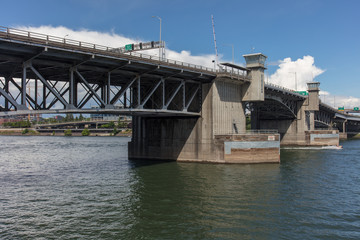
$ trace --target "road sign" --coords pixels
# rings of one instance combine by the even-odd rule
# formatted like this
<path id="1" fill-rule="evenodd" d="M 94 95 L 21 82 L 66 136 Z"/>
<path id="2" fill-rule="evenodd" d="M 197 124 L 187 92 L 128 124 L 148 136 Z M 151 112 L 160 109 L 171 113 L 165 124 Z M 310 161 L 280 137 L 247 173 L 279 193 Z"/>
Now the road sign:
<path id="1" fill-rule="evenodd" d="M 354 107 L 353 111 L 354 110 L 355 111 L 359 111 L 359 107 Z"/>
<path id="2" fill-rule="evenodd" d="M 306 96 L 308 95 L 308 92 L 306 91 L 294 91 L 297 93 L 301 95 Z"/>
<path id="3" fill-rule="evenodd" d="M 338 111 L 344 111 L 344 107 L 338 107 Z"/>
<path id="4" fill-rule="evenodd" d="M 133 50 L 133 44 L 127 44 L 126 46 L 125 44 L 125 49 L 126 51 L 130 51 Z"/>

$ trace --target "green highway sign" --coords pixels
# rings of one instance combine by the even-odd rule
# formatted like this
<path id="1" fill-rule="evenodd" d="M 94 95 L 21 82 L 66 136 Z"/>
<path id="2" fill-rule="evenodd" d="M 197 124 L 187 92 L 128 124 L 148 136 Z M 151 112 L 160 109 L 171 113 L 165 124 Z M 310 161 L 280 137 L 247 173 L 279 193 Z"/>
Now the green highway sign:
<path id="1" fill-rule="evenodd" d="M 344 107 L 338 107 L 338 111 L 344 111 Z"/>
<path id="2" fill-rule="evenodd" d="M 133 44 L 127 44 L 126 46 L 125 44 L 125 49 L 126 51 L 130 51 L 133 50 Z"/>
<path id="3" fill-rule="evenodd" d="M 308 95 L 308 92 L 306 91 L 294 91 L 297 93 L 301 95 L 306 96 Z"/>
<path id="4" fill-rule="evenodd" d="M 355 111 L 359 111 L 359 107 L 354 107 L 353 111 L 354 110 Z"/>

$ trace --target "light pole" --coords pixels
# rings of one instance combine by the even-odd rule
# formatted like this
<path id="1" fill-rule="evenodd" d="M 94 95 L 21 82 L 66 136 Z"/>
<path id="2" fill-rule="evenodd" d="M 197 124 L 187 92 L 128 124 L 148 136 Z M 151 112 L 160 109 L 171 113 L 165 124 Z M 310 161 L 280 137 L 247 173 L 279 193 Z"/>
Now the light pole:
<path id="1" fill-rule="evenodd" d="M 159 41 L 159 45 L 160 43 L 159 48 L 159 60 L 162 59 L 162 50 L 161 46 L 162 48 L 161 37 L 161 31 L 162 19 L 158 16 L 151 16 L 154 18 L 158 18 L 160 22 L 160 26 Z"/>
<path id="2" fill-rule="evenodd" d="M 293 73 L 295 76 L 295 91 L 297 91 L 297 73 L 295 72 L 290 72 L 288 73 Z"/>
<path id="3" fill-rule="evenodd" d="M 70 36 L 68 35 L 70 34 L 66 34 L 63 39 L 65 40 L 63 40 L 65 44 L 66 42 L 66 37 Z"/>
<path id="4" fill-rule="evenodd" d="M 232 44 L 223 44 L 226 46 L 231 46 L 232 48 L 232 62 L 234 65 L 234 45 Z"/>

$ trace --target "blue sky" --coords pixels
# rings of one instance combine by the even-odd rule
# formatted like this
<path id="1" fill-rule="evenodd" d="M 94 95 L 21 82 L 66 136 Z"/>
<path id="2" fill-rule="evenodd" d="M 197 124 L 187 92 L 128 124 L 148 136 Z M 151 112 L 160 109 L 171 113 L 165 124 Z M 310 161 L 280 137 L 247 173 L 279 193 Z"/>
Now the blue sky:
<path id="1" fill-rule="evenodd" d="M 321 89 L 331 93 L 331 95 L 360 97 L 360 68 L 357 63 L 360 53 L 360 1 L 354 0 L 333 1 L 329 0 L 313 0 L 289 1 L 277 0 L 239 1 L 225 1 L 209 0 L 205 1 L 157 0 L 150 1 L 80 0 L 45 1 L 41 0 L 27 1 L 14 0 L 2 2 L 1 25 L 10 27 L 25 26 L 39 27 L 45 25 L 56 27 L 61 26 L 74 30 L 86 29 L 101 32 L 113 32 L 128 38 L 148 41 L 159 39 L 159 20 L 151 17 L 154 15 L 162 17 L 162 37 L 166 42 L 168 48 L 178 52 L 185 50 L 190 51 L 192 55 L 204 55 L 215 54 L 210 15 L 214 14 L 216 35 L 218 50 L 224 60 L 232 61 L 232 50 L 228 44 L 234 44 L 236 63 L 244 63 L 242 55 L 252 52 L 261 52 L 268 56 L 269 74 L 273 74 L 280 68 L 277 64 L 287 58 L 295 61 L 306 56 L 312 56 L 316 67 L 325 71 L 314 79 L 321 82 Z M 292 81 L 293 76 L 289 74 L 288 81 Z"/>

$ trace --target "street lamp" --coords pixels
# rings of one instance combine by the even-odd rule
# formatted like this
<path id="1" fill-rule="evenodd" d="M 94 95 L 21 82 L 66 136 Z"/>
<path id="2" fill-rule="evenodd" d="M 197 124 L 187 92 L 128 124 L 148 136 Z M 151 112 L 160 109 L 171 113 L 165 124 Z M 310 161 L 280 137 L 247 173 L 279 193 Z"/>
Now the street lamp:
<path id="1" fill-rule="evenodd" d="M 66 42 L 66 37 L 70 36 L 68 35 L 70 34 L 66 34 L 63 39 L 65 40 L 63 40 L 65 44 Z"/>
<path id="2" fill-rule="evenodd" d="M 232 62 L 234 65 L 234 45 L 232 44 L 222 44 L 226 46 L 231 46 L 232 48 Z"/>
<path id="3" fill-rule="evenodd" d="M 288 73 L 293 73 L 295 76 L 295 91 L 297 91 L 297 73 L 295 72 L 290 72 Z"/>
<path id="4" fill-rule="evenodd" d="M 154 18 L 158 18 L 160 22 L 160 31 L 159 36 L 160 34 L 159 41 L 159 45 L 160 43 L 159 50 L 159 61 L 162 57 L 162 51 L 161 46 L 162 48 L 161 37 L 161 31 L 162 19 L 158 16 L 151 16 Z"/>

